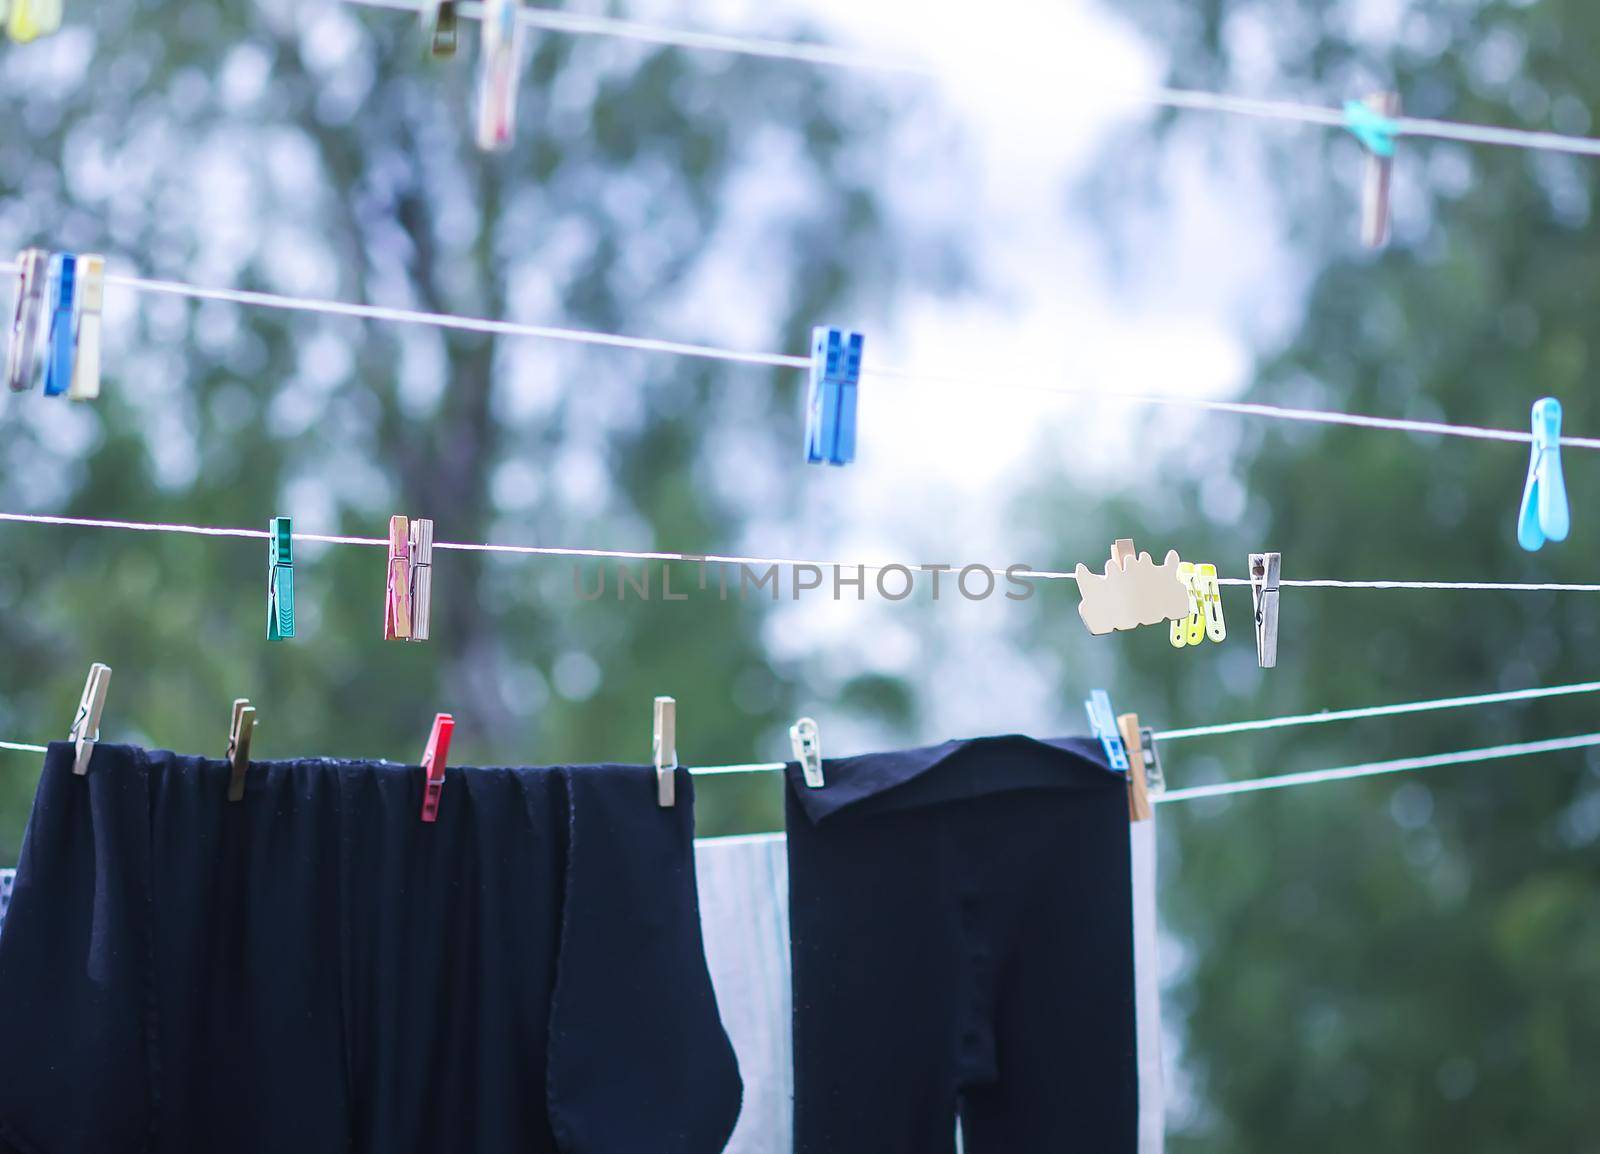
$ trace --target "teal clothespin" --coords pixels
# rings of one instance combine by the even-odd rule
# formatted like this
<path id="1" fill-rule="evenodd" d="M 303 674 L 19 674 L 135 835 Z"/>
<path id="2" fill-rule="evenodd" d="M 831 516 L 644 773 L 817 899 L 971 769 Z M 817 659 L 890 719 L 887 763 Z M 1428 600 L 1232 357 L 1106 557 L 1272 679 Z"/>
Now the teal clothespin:
<path id="1" fill-rule="evenodd" d="M 1368 153 L 1363 192 L 1362 238 L 1368 248 L 1382 248 L 1388 240 L 1390 231 L 1390 186 L 1397 138 L 1401 130 L 1397 118 L 1400 111 L 1399 93 L 1385 92 L 1373 95 L 1364 100 L 1348 100 L 1344 106 L 1345 126 L 1362 144 Z"/>
<path id="2" fill-rule="evenodd" d="M 1518 524 L 1518 540 L 1523 550 L 1538 551 L 1548 541 L 1565 541 L 1570 529 L 1570 513 L 1560 455 L 1562 408 L 1557 398 L 1543 398 L 1532 409 L 1532 444 L 1530 462 Z"/>
<path id="3" fill-rule="evenodd" d="M 1115 772 L 1125 773 L 1129 772 L 1130 764 L 1107 691 L 1097 689 L 1092 691 L 1090 697 L 1084 702 L 1093 736 L 1099 739 L 1105 752 L 1109 768 Z"/>
<path id="4" fill-rule="evenodd" d="M 57 253 L 50 258 L 49 284 L 51 297 L 47 305 L 50 311 L 46 347 L 43 393 L 48 396 L 67 394 L 72 382 L 77 330 L 76 255 L 69 253 Z"/>
<path id="5" fill-rule="evenodd" d="M 295 637 L 293 548 L 292 519 L 287 517 L 274 517 L 269 524 L 269 539 L 268 640 L 282 640 Z"/>

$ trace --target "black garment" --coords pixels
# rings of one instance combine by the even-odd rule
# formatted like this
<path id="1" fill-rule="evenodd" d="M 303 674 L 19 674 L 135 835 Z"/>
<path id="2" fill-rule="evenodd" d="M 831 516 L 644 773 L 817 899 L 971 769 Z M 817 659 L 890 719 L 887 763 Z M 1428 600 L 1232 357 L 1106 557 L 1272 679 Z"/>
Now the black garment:
<path id="1" fill-rule="evenodd" d="M 102 744 L 86 777 L 73 776 L 73 746 L 58 742 L 48 752 L 0 948 L 0 1151 L 4 1154 L 640 1154 L 711 1154 L 722 1149 L 738 1115 L 740 1086 L 731 1048 L 721 1027 L 701 945 L 692 850 L 693 798 L 690 776 L 679 772 L 676 808 L 658 808 L 653 769 L 612 766 L 539 769 L 449 769 L 437 824 L 421 822 L 423 771 L 396 765 L 306 761 L 252 765 L 243 802 L 229 804 L 225 763 Z"/>
<path id="2" fill-rule="evenodd" d="M 959 1109 L 966 1154 L 1133 1154 L 1137 1145 L 1137 1060 L 1129 820 L 1125 777 L 1108 771 L 1096 743 L 1005 737 L 825 763 L 826 787 L 812 791 L 790 766 L 788 817 L 793 972 L 796 1154 L 949 1154 Z"/>

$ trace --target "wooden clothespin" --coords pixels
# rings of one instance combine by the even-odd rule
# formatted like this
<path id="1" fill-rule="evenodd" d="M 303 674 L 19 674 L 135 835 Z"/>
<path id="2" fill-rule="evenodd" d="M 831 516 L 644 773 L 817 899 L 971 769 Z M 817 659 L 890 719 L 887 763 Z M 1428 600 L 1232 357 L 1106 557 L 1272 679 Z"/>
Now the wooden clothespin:
<path id="1" fill-rule="evenodd" d="M 32 388 L 41 351 L 39 345 L 42 330 L 46 322 L 46 301 L 48 282 L 49 254 L 42 249 L 28 248 L 18 255 L 19 277 L 14 316 L 6 364 L 6 379 L 11 392 L 22 392 Z"/>
<path id="2" fill-rule="evenodd" d="M 77 257 L 70 253 L 58 253 L 51 256 L 49 268 L 48 328 L 46 342 L 43 392 L 47 396 L 65 395 L 71 387 L 76 346 Z"/>
<path id="3" fill-rule="evenodd" d="M 1537 401 L 1532 410 L 1532 437 L 1530 463 L 1519 516 L 1517 536 L 1520 546 L 1527 551 L 1538 551 L 1548 541 L 1564 542 L 1570 530 L 1570 511 L 1561 459 L 1562 406 L 1557 398 L 1549 397 Z"/>
<path id="4" fill-rule="evenodd" d="M 458 17 L 456 0 L 425 0 L 421 8 L 421 15 L 424 32 L 427 37 L 430 54 L 436 58 L 449 58 L 456 54 L 458 35 Z"/>
<path id="5" fill-rule="evenodd" d="M 256 712 L 247 699 L 236 699 L 233 704 L 229 739 L 226 758 L 230 765 L 229 787 L 227 797 L 230 802 L 238 802 L 244 798 L 248 766 L 250 762 L 250 749 L 256 718 Z"/>
<path id="6" fill-rule="evenodd" d="M 855 458 L 859 383 L 863 357 L 864 339 L 861 334 L 837 328 L 818 327 L 813 330 L 812 356 L 807 410 L 806 453 L 808 463 L 841 466 L 850 464 Z"/>
<path id="7" fill-rule="evenodd" d="M 522 29 L 519 0 L 484 0 L 481 21 L 481 48 L 479 80 L 477 141 L 480 148 L 487 151 L 501 151 L 510 147 L 515 133 L 515 117 L 519 92 L 522 48 Z"/>
<path id="8" fill-rule="evenodd" d="M 1107 691 L 1096 689 L 1085 702 L 1086 711 L 1093 736 L 1100 740 L 1110 769 L 1115 772 L 1128 772 L 1129 762 L 1124 744 L 1117 728 L 1116 720 Z"/>
<path id="9" fill-rule="evenodd" d="M 395 515 L 390 521 L 384 634 L 385 640 L 410 639 L 412 622 L 410 590 L 409 543 L 410 539 L 408 517 Z"/>
<path id="10" fill-rule="evenodd" d="M 81 776 L 87 773 L 99 736 L 100 724 L 112 671 L 110 667 L 100 662 L 91 666 L 68 739 L 76 744 L 74 773 Z"/>
<path id="11" fill-rule="evenodd" d="M 676 699 L 659 695 L 654 701 L 653 757 L 658 783 L 658 803 L 662 808 L 675 806 L 676 795 L 675 782 L 678 760 L 676 746 Z"/>
<path id="12" fill-rule="evenodd" d="M 790 730 L 792 750 L 801 769 L 808 788 L 821 788 L 825 785 L 819 727 L 816 721 L 810 718 L 801 718 Z"/>
<path id="13" fill-rule="evenodd" d="M 1277 654 L 1281 558 L 1279 553 L 1250 554 L 1249 567 L 1254 607 L 1254 618 L 1259 667 L 1275 669 Z"/>
<path id="14" fill-rule="evenodd" d="M 294 569 L 292 519 L 288 517 L 273 517 L 269 523 L 269 572 L 267 640 L 283 640 L 295 637 Z"/>
<path id="15" fill-rule="evenodd" d="M 424 795 L 421 816 L 422 821 L 426 823 L 436 822 L 445 781 L 448 753 L 454 725 L 453 715 L 441 713 L 436 715 L 421 762 L 425 777 Z"/>
<path id="16" fill-rule="evenodd" d="M 411 628 L 410 640 L 420 642 L 429 641 L 431 621 L 431 579 L 434 524 L 432 520 L 417 519 L 410 522 L 409 538 L 410 592 Z"/>
<path id="17" fill-rule="evenodd" d="M 1149 553 L 1136 553 L 1131 538 L 1116 541 L 1103 575 L 1096 575 L 1080 562 L 1075 573 L 1082 599 L 1078 612 L 1093 635 L 1100 635 L 1187 617 L 1190 611 L 1189 589 L 1180 577 L 1180 561 L 1176 551 L 1170 551 L 1162 565 L 1155 565 Z"/>
<path id="18" fill-rule="evenodd" d="M 1345 106 L 1346 127 L 1363 145 L 1368 152 L 1364 180 L 1362 210 L 1362 242 L 1369 248 L 1383 248 L 1388 242 L 1391 222 L 1390 199 L 1392 171 L 1401 102 L 1398 92 L 1383 92 L 1372 95 L 1361 101 L 1348 101 Z"/>
<path id="19" fill-rule="evenodd" d="M 1139 726 L 1138 714 L 1125 714 L 1118 717 L 1117 724 L 1129 758 L 1129 805 L 1131 822 L 1149 821 L 1153 816 L 1152 797 L 1164 792 L 1165 783 L 1152 728 Z"/>
<path id="20" fill-rule="evenodd" d="M 93 400 L 99 397 L 101 380 L 101 344 L 105 273 L 105 258 L 97 254 L 85 254 L 77 259 L 76 277 L 77 281 L 76 350 L 68 398 L 75 401 Z"/>

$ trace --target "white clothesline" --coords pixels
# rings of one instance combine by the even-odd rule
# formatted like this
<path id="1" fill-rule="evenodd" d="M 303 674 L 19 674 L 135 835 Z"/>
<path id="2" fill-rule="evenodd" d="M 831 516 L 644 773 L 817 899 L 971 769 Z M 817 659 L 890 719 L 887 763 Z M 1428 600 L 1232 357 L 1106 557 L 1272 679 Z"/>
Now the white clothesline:
<path id="1" fill-rule="evenodd" d="M 635 21 L 522 6 L 521 23 L 546 31 L 575 35 L 596 35 L 654 44 L 880 73 L 938 77 L 944 71 L 935 64 L 910 58 L 816 44 L 684 30 Z M 1600 138 L 1404 116 L 1393 119 L 1396 135 L 1418 137 L 1583 156 L 1600 156 Z M 1159 87 L 1147 90 L 1138 97 L 1149 106 L 1218 113 L 1336 128 L 1345 128 L 1348 119 L 1341 109 L 1288 101 L 1259 99 L 1210 92 Z M 346 0 L 360 6 L 412 12 L 420 11 L 418 0 Z M 473 18 L 481 16 L 481 4 L 466 3 L 456 6 L 461 15 Z"/>
<path id="2" fill-rule="evenodd" d="M 766 568 L 782 567 L 879 572 L 896 568 L 929 571 L 930 565 L 719 554 L 701 554 L 656 550 L 621 550 L 597 548 L 434 542 L 434 550 L 532 556 L 735 565 Z M 1280 587 L 1391 590 L 1534 592 L 1600 592 L 1600 584 L 1463 581 L 1342 580 L 1337 579 L 1281 579 Z M 70 517 L 41 514 L 0 513 L 0 522 L 116 530 L 220 538 L 271 539 L 269 530 Z M 385 538 L 294 532 L 294 541 L 387 548 L 389 541 Z M 1010 570 L 1017 579 L 1075 580 L 1074 572 L 1026 569 Z M 1221 578 L 1219 585 L 1247 587 L 1252 583 L 1248 578 Z M 1008 573 L 1006 565 L 982 566 L 997 574 Z M 938 567 L 958 573 L 964 566 L 953 565 Z"/>
<path id="3" fill-rule="evenodd" d="M 464 317 L 400 308 L 226 288 L 217 288 L 110 273 L 104 278 L 107 286 L 149 293 L 362 320 L 417 325 L 498 336 L 522 337 L 771 368 L 808 369 L 813 361 L 807 356 L 752 351 L 563 327 Z M 1525 444 L 1533 442 L 1531 431 L 1359 414 L 1260 403 L 1215 400 L 1185 395 L 1115 391 L 1086 386 L 1042 384 L 1034 380 L 940 374 L 875 364 L 870 357 L 863 363 L 862 376 L 972 394 L 992 389 L 1079 398 L 1097 402 L 1182 408 L 1287 421 Z M 1600 437 L 1562 436 L 1562 447 L 1600 450 Z M 0 275 L 19 272 L 15 261 L 0 263 Z"/>

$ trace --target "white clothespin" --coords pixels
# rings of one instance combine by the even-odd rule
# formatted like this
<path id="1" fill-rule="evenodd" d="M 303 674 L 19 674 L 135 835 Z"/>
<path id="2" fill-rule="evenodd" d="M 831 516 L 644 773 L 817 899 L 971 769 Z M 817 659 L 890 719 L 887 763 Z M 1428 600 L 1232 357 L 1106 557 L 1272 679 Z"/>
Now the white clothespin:
<path id="1" fill-rule="evenodd" d="M 501 151 L 510 147 L 514 135 L 516 110 L 520 84 L 522 45 L 522 29 L 519 0 L 484 0 L 481 22 L 481 48 L 479 80 L 477 142 L 480 148 L 487 151 Z"/>
<path id="2" fill-rule="evenodd" d="M 802 770 L 808 788 L 822 788 L 825 783 L 823 770 L 819 728 L 817 722 L 810 718 L 801 718 L 790 730 L 792 750 Z"/>
<path id="3" fill-rule="evenodd" d="M 240 802 L 244 796 L 247 772 L 250 760 L 250 749 L 256 717 L 256 712 L 247 699 L 236 699 L 233 704 L 231 726 L 226 758 L 231 768 L 228 795 L 229 802 Z"/>
<path id="4" fill-rule="evenodd" d="M 68 399 L 78 401 L 91 400 L 99 397 L 101 377 L 101 342 L 105 271 L 105 257 L 95 254 L 78 256 L 76 268 L 77 290 L 77 305 L 75 337 L 75 355 Z"/>
<path id="5" fill-rule="evenodd" d="M 1261 668 L 1274 668 L 1276 664 L 1278 635 L 1281 557 L 1279 553 L 1250 554 L 1249 565 L 1253 602 L 1258 661 Z"/>
<path id="6" fill-rule="evenodd" d="M 99 739 L 100 724 L 112 671 L 110 667 L 99 662 L 91 666 L 77 712 L 67 739 L 76 743 L 74 773 L 81 776 L 87 773 L 95 746 Z"/>
<path id="7" fill-rule="evenodd" d="M 429 640 L 431 620 L 431 574 L 434 524 L 432 520 L 416 519 L 411 521 L 409 539 L 411 633 L 410 640 L 420 642 Z"/>
<path id="8" fill-rule="evenodd" d="M 17 258 L 19 269 L 16 303 L 6 363 L 6 379 L 11 392 L 22 392 L 32 388 L 42 354 L 41 342 L 47 317 L 46 300 L 48 284 L 49 254 L 42 249 L 30 248 L 22 251 Z"/>
<path id="9" fill-rule="evenodd" d="M 675 772 L 678 767 L 676 744 L 676 708 L 675 699 L 659 695 L 654 702 L 653 758 L 658 781 L 658 804 L 662 807 L 675 807 Z"/>

